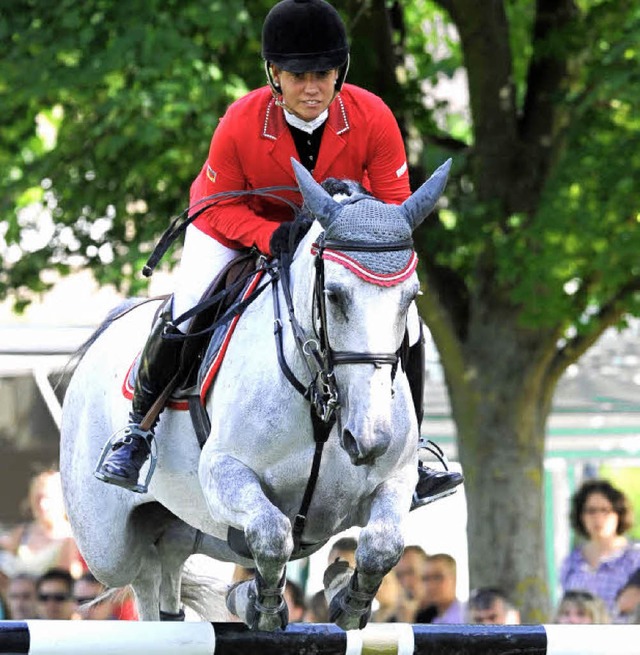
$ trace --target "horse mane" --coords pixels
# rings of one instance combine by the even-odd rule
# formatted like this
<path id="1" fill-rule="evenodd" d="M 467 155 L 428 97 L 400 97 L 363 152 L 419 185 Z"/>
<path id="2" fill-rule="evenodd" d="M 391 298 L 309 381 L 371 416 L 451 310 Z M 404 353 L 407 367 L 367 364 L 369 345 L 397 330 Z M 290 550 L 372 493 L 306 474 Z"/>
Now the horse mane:
<path id="1" fill-rule="evenodd" d="M 348 179 L 339 179 L 331 177 L 325 179 L 321 185 L 326 192 L 333 197 L 336 201 L 341 202 L 361 195 L 373 197 L 373 194 L 369 191 L 359 182 Z"/>

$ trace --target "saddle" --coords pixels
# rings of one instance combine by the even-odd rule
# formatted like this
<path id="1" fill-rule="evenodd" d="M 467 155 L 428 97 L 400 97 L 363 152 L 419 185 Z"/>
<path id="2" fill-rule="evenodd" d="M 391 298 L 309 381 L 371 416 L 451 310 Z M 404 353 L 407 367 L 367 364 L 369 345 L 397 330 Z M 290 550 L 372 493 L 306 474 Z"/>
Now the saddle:
<path id="1" fill-rule="evenodd" d="M 193 310 L 193 317 L 182 348 L 178 372 L 154 404 L 145 420 L 154 420 L 166 406 L 179 410 L 189 410 L 201 449 L 209 433 L 210 423 L 205 407 L 205 398 L 220 366 L 240 315 L 249 302 L 264 272 L 261 255 L 252 250 L 230 262 L 213 280 Z M 123 382 L 122 391 L 125 397 L 132 399 L 139 362 L 138 356 L 132 364 Z"/>
<path id="2" fill-rule="evenodd" d="M 260 267 L 261 257 L 256 251 L 250 251 L 229 263 L 214 279 L 203 295 L 197 306 L 203 307 L 192 320 L 182 352 L 180 368 L 182 372 L 181 382 L 174 390 L 172 395 L 174 399 L 186 400 L 201 448 L 209 434 L 210 420 L 205 408 L 205 397 L 221 364 L 235 327 L 244 308 L 240 304 L 249 297 L 257 286 L 264 272 Z M 234 311 L 239 312 L 228 320 L 220 324 L 212 331 L 210 328 L 225 315 Z M 210 303 L 217 295 L 221 296 L 219 301 Z"/>

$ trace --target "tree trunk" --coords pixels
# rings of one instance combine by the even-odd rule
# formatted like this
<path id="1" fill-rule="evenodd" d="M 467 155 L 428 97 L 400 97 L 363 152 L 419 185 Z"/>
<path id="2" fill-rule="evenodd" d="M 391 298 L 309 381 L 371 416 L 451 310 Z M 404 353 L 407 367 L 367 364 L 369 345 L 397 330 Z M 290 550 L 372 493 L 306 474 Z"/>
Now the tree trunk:
<path id="1" fill-rule="evenodd" d="M 512 381 L 497 388 L 486 389 L 478 393 L 479 410 L 471 427 L 475 432 L 473 439 L 461 434 L 460 457 L 465 475 L 468 510 L 468 530 L 473 539 L 469 553 L 471 587 L 498 586 L 507 590 L 527 621 L 541 622 L 546 618 L 549 596 L 546 580 L 542 486 L 544 437 L 543 417 L 537 416 L 536 399 L 508 398 L 517 381 Z"/>
<path id="2" fill-rule="evenodd" d="M 547 368 L 554 351 L 549 333 L 518 328 L 507 311 L 494 310 L 486 314 L 478 308 L 469 325 L 468 337 L 461 346 L 461 366 L 454 366 L 455 359 L 444 356 L 443 361 L 453 412 L 457 422 L 460 460 L 463 467 L 468 507 L 469 560 L 471 587 L 500 586 L 509 594 L 527 622 L 539 622 L 548 619 L 549 596 L 546 578 L 543 481 L 545 430 L 554 385 L 548 383 Z"/>

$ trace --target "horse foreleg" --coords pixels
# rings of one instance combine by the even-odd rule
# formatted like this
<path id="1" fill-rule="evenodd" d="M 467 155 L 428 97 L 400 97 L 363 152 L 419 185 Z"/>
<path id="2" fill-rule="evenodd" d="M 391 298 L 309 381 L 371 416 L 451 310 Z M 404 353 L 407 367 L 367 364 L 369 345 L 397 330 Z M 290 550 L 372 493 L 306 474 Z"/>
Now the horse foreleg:
<path id="1" fill-rule="evenodd" d="M 214 519 L 242 529 L 257 570 L 256 578 L 232 587 L 227 598 L 228 609 L 252 629 L 272 631 L 286 627 L 288 620 L 287 607 L 283 597 L 285 578 L 285 568 L 293 549 L 292 529 L 289 519 L 267 499 L 264 493 L 259 479 L 255 472 L 235 458 L 225 455 L 216 455 L 200 466 L 200 477 L 209 509 Z"/>
<path id="2" fill-rule="evenodd" d="M 364 628 L 370 618 L 372 602 L 384 577 L 400 559 L 404 546 L 404 541 L 400 530 L 401 523 L 408 513 L 410 493 L 407 489 L 405 481 L 387 481 L 379 487 L 371 504 L 370 519 L 359 535 L 356 553 L 356 570 L 350 575 L 351 569 L 334 565 L 334 569 L 328 568 L 325 580 L 325 592 L 328 597 L 330 620 L 345 630 Z"/>

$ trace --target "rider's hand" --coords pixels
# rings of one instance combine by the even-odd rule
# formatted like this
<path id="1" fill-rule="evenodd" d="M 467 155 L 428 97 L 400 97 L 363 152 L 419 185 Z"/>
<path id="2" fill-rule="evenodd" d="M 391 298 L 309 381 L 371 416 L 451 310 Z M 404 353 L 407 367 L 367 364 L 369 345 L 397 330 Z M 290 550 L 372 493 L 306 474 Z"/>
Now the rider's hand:
<path id="1" fill-rule="evenodd" d="M 299 244 L 310 228 L 313 221 L 310 217 L 300 216 L 294 221 L 285 222 L 279 225 L 272 234 L 269 247 L 272 257 L 278 257 L 284 252 L 294 254 Z"/>

